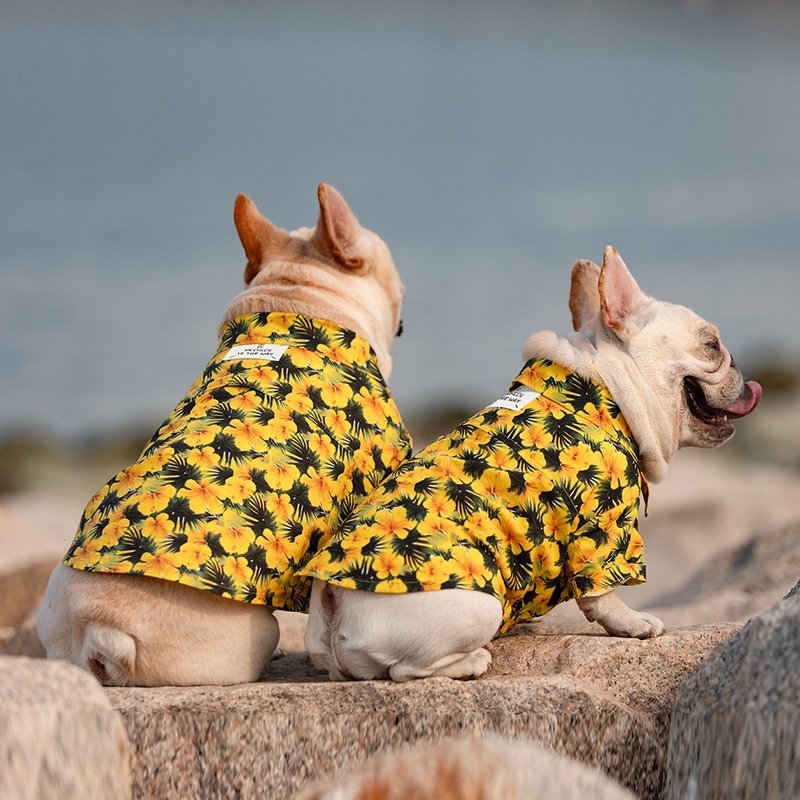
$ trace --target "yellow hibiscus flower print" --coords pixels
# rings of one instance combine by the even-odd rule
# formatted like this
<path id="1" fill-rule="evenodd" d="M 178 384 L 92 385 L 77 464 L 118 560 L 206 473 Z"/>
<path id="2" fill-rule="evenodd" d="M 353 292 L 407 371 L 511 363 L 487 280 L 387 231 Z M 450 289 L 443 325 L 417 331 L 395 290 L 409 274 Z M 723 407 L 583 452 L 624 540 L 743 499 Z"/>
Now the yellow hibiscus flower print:
<path id="1" fill-rule="evenodd" d="M 86 540 L 74 549 L 74 555 L 75 563 L 82 565 L 89 564 L 97 560 L 100 547 L 100 543 L 95 540 Z"/>
<path id="2" fill-rule="evenodd" d="M 625 473 L 627 461 L 623 453 L 612 445 L 605 443 L 601 445 L 601 458 L 604 469 L 608 475 L 613 489 L 621 486 L 625 479 Z"/>
<path id="3" fill-rule="evenodd" d="M 301 571 L 314 552 L 333 538 L 332 525 L 376 484 L 391 474 L 410 454 L 410 440 L 381 374 L 375 353 L 357 334 L 325 321 L 292 314 L 255 313 L 231 320 L 222 325 L 218 348 L 197 380 L 150 440 L 137 463 L 116 474 L 88 503 L 64 562 L 74 568 L 91 571 L 138 574 L 174 581 L 238 601 L 301 611 L 307 610 L 311 581 Z M 371 545 L 370 533 L 352 531 L 349 551 L 355 558 L 360 552 L 383 553 L 385 548 Z M 383 563 L 381 575 L 393 581 L 403 557 L 396 553 Z"/>
<path id="4" fill-rule="evenodd" d="M 509 551 L 513 555 L 517 555 L 525 551 L 529 546 L 529 540 L 527 534 L 528 526 L 525 520 L 507 512 L 499 514 L 496 526 L 496 535 L 498 539 L 502 544 L 505 550 Z"/>
<path id="5" fill-rule="evenodd" d="M 185 440 L 188 445 L 194 448 L 206 445 L 210 445 L 213 441 L 217 434 L 217 428 L 210 424 L 203 422 L 199 422 L 192 425 L 186 436 Z M 155 472 L 157 468 L 155 465 L 148 468 L 149 472 Z"/>
<path id="6" fill-rule="evenodd" d="M 443 517 L 436 517 L 430 516 L 421 521 L 417 526 L 420 533 L 425 536 L 442 538 L 453 532 L 458 525 L 453 521 Z"/>
<path id="7" fill-rule="evenodd" d="M 490 466 L 502 472 L 513 468 L 516 462 L 515 455 L 507 448 L 501 447 L 492 451 L 487 460 Z"/>
<path id="8" fill-rule="evenodd" d="M 433 515 L 439 517 L 449 517 L 454 514 L 456 509 L 455 502 L 444 494 L 440 493 L 433 493 L 424 499 L 423 504 L 427 511 Z"/>
<path id="9" fill-rule="evenodd" d="M 544 493 L 551 492 L 555 486 L 552 478 L 545 470 L 540 471 L 526 471 L 524 474 L 524 496 L 528 501 L 533 501 Z"/>
<path id="10" fill-rule="evenodd" d="M 398 535 L 402 535 L 413 527 L 413 523 L 407 518 L 405 510 L 401 507 L 396 507 L 389 509 L 382 509 L 376 512 L 374 517 L 374 521 L 370 528 L 371 531 L 380 538 L 390 539 Z"/>
<path id="11" fill-rule="evenodd" d="M 306 475 L 302 476 L 300 480 L 308 489 L 309 500 L 313 505 L 322 506 L 327 505 L 334 489 L 334 482 L 324 471 L 318 472 L 315 468 L 311 467 Z"/>
<path id="12" fill-rule="evenodd" d="M 232 579 L 234 583 L 241 584 L 249 582 L 252 576 L 252 571 L 244 557 L 228 556 L 223 560 L 223 568 L 226 574 Z"/>
<path id="13" fill-rule="evenodd" d="M 256 488 L 254 481 L 247 477 L 242 477 L 234 475 L 226 481 L 221 490 L 223 498 L 231 501 L 235 504 L 240 505 L 255 492 Z"/>
<path id="14" fill-rule="evenodd" d="M 275 492 L 270 494 L 267 500 L 267 510 L 279 521 L 288 520 L 293 513 L 293 507 L 290 495 L 286 493 Z"/>
<path id="15" fill-rule="evenodd" d="M 292 488 L 296 484 L 300 477 L 300 472 L 298 468 L 288 460 L 276 447 L 270 454 L 270 458 L 267 462 L 264 477 L 265 481 L 272 489 L 280 491 L 286 491 Z"/>
<path id="16" fill-rule="evenodd" d="M 469 515 L 464 522 L 464 527 L 475 540 L 479 541 L 484 540 L 494 532 L 495 526 L 493 521 L 486 511 L 480 510 Z"/>
<path id="17" fill-rule="evenodd" d="M 475 489 L 481 496 L 490 497 L 496 499 L 501 499 L 506 496 L 510 488 L 511 482 L 509 474 L 505 471 L 498 469 L 485 469 L 475 484 Z"/>
<path id="18" fill-rule="evenodd" d="M 377 583 L 375 587 L 376 592 L 396 594 L 403 593 L 407 593 L 408 589 L 406 583 L 397 578 L 389 578 L 391 579 L 382 580 Z M 355 581 L 352 581 L 353 585 L 351 588 L 355 588 Z"/>
<path id="19" fill-rule="evenodd" d="M 225 430 L 232 434 L 236 447 L 245 452 L 260 449 L 264 444 L 265 440 L 268 436 L 266 426 L 259 424 L 252 420 L 248 420 L 234 419 Z"/>
<path id="20" fill-rule="evenodd" d="M 371 540 L 371 534 L 368 529 L 360 528 L 349 533 L 341 540 L 341 547 L 348 559 L 361 557 L 363 548 L 368 545 Z"/>
<path id="21" fill-rule="evenodd" d="M 335 409 L 345 408 L 353 396 L 353 391 L 347 386 L 336 382 L 332 382 L 324 385 L 321 391 L 321 395 L 323 400 L 330 408 Z M 342 419 L 344 419 L 344 413 L 341 411 Z"/>
<path id="22" fill-rule="evenodd" d="M 590 446 L 584 442 L 580 442 L 567 448 L 559 454 L 562 473 L 570 476 L 574 476 L 578 473 L 588 469 L 595 461 L 595 455 Z"/>
<path id="23" fill-rule="evenodd" d="M 141 467 L 135 465 L 122 470 L 116 477 L 116 481 L 117 492 L 125 493 L 137 487 L 141 482 L 141 478 L 143 473 Z"/>
<path id="24" fill-rule="evenodd" d="M 313 409 L 314 405 L 313 401 L 309 395 L 309 384 L 302 385 L 285 400 L 285 408 L 294 413 L 303 415 L 308 413 Z"/>
<path id="25" fill-rule="evenodd" d="M 164 510 L 171 499 L 176 493 L 175 487 L 169 485 L 163 485 L 159 479 L 150 479 L 143 485 L 138 506 L 141 513 L 148 515 Z"/>
<path id="26" fill-rule="evenodd" d="M 174 554 L 158 551 L 154 553 L 145 552 L 141 559 L 140 565 L 144 574 L 166 580 L 176 581 L 180 575 L 177 558 Z"/>
<path id="27" fill-rule="evenodd" d="M 315 432 L 310 434 L 308 439 L 309 445 L 315 453 L 317 453 L 323 462 L 327 462 L 332 459 L 335 453 L 335 446 L 332 439 L 326 434 L 319 432 Z"/>
<path id="28" fill-rule="evenodd" d="M 178 556 L 180 563 L 185 565 L 189 570 L 196 570 L 209 560 L 212 554 L 211 548 L 204 542 L 193 541 L 189 540 L 179 548 Z"/>
<path id="29" fill-rule="evenodd" d="M 426 590 L 433 590 L 440 589 L 443 583 L 449 579 L 450 575 L 450 571 L 449 562 L 440 556 L 431 556 L 416 572 L 416 576 L 421 586 Z"/>
<path id="30" fill-rule="evenodd" d="M 212 447 L 207 446 L 196 449 L 193 449 L 188 452 L 186 457 L 188 463 L 202 470 L 208 471 L 220 463 L 220 457 Z"/>
<path id="31" fill-rule="evenodd" d="M 526 427 L 519 438 L 524 449 L 537 452 L 548 446 L 552 443 L 552 435 L 546 431 L 543 425 L 534 423 L 530 427 Z"/>
<path id="32" fill-rule="evenodd" d="M 290 409 L 279 409 L 265 427 L 265 434 L 266 438 L 279 443 L 285 442 L 293 436 L 297 431 L 297 426 Z"/>
<path id="33" fill-rule="evenodd" d="M 638 509 L 643 483 L 637 446 L 618 407 L 605 387 L 541 358 L 527 363 L 512 386 L 530 388 L 525 404 L 513 409 L 496 403 L 475 414 L 452 433 L 439 438 L 383 480 L 310 560 L 301 574 L 344 587 L 379 592 L 437 591 L 446 587 L 493 593 L 503 606 L 502 632 L 523 620 L 546 613 L 560 601 L 602 588 L 645 580 L 643 549 L 637 527 Z M 369 547 L 350 547 L 362 531 L 370 534 Z"/>
<path id="34" fill-rule="evenodd" d="M 385 581 L 390 578 L 396 578 L 402 570 L 405 562 L 402 556 L 388 549 L 377 554 L 375 558 L 376 572 L 377 578 L 381 581 Z"/>
<path id="35" fill-rule="evenodd" d="M 333 436 L 340 439 L 348 434 L 351 430 L 351 426 L 344 412 L 340 410 L 330 410 L 326 412 L 324 419 L 326 427 L 330 430 Z"/>
<path id="36" fill-rule="evenodd" d="M 273 384 L 278 378 L 278 374 L 275 369 L 268 365 L 264 364 L 259 364 L 246 371 L 246 380 L 256 385 Z"/>
<path id="37" fill-rule="evenodd" d="M 461 546 L 454 546 L 450 552 L 450 565 L 452 573 L 456 575 L 459 580 L 472 584 L 479 588 L 483 587 L 491 576 L 491 572 L 486 566 L 480 552 L 473 547 Z"/>
<path id="38" fill-rule="evenodd" d="M 142 525 L 142 531 L 145 536 L 156 538 L 163 538 L 169 535 L 174 529 L 174 523 L 166 513 L 161 513 L 156 516 L 152 516 L 145 519 Z"/>
<path id="39" fill-rule="evenodd" d="M 148 455 L 141 463 L 140 467 L 143 475 L 155 473 L 166 465 L 174 455 L 174 450 L 170 447 L 161 447 Z"/>
<path id="40" fill-rule="evenodd" d="M 222 524 L 217 524 L 216 534 L 219 538 L 219 544 L 226 552 L 239 554 L 246 552 L 250 544 L 254 540 L 253 531 L 246 524 L 240 513 L 236 509 L 230 508 L 224 511 L 222 517 Z"/>
<path id="41" fill-rule="evenodd" d="M 545 580 L 551 580 L 558 575 L 560 567 L 561 553 L 560 549 L 557 544 L 549 540 L 545 540 L 534 548 L 531 552 L 533 573 Z"/>
<path id="42" fill-rule="evenodd" d="M 221 514 L 224 508 L 222 496 L 224 492 L 223 488 L 214 484 L 210 479 L 195 480 L 191 479 L 186 482 L 185 487 L 179 491 L 179 495 L 188 499 L 190 509 L 197 514 L 209 513 L 214 514 Z"/>

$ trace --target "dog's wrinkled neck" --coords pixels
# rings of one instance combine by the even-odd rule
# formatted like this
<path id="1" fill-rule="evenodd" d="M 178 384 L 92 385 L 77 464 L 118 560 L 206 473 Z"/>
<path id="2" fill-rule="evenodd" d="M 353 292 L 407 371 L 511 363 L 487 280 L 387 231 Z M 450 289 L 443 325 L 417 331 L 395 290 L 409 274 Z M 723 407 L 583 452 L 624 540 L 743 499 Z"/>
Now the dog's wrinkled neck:
<path id="1" fill-rule="evenodd" d="M 642 461 L 643 472 L 649 482 L 658 483 L 666 476 L 669 464 L 678 449 L 679 437 L 677 412 L 666 408 L 629 355 L 619 349 L 599 346 L 595 360 L 596 378 L 608 388 L 622 412 L 636 440 Z"/>
<path id="2" fill-rule="evenodd" d="M 573 333 L 566 337 L 561 337 L 551 331 L 543 331 L 530 336 L 523 350 L 524 361 L 535 357 L 549 359 L 605 386 L 619 406 L 636 441 L 642 461 L 643 472 L 648 482 L 657 483 L 666 476 L 669 463 L 678 450 L 678 431 L 675 421 L 676 413 L 665 407 L 652 390 L 632 359 L 625 352 L 603 340 L 602 336 L 588 335 L 584 332 Z"/>

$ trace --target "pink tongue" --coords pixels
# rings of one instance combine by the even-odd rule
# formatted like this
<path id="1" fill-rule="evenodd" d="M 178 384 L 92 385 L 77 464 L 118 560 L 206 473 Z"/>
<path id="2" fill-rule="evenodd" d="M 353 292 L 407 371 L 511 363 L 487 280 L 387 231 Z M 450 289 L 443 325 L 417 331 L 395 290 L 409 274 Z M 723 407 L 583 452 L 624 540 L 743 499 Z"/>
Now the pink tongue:
<path id="1" fill-rule="evenodd" d="M 748 381 L 746 384 L 746 391 L 733 405 L 725 410 L 728 415 L 735 418 L 742 417 L 752 412 L 756 407 L 761 399 L 762 391 L 762 387 L 755 381 Z"/>

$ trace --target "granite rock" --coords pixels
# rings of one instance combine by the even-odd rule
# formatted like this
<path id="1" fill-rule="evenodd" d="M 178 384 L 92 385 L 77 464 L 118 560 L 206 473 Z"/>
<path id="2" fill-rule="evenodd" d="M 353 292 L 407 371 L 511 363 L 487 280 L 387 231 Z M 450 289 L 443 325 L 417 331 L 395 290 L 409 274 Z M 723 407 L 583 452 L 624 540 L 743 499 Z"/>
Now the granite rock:
<path id="1" fill-rule="evenodd" d="M 730 797 L 739 800 L 780 800 L 800 797 L 800 606 L 797 583 L 787 597 L 746 624 L 738 633 L 719 645 L 707 659 L 685 681 L 680 688 L 671 721 L 666 796 L 672 800 Z"/>
<path id="2" fill-rule="evenodd" d="M 301 792 L 295 800 L 363 800 L 368 797 L 386 800 L 505 800 L 584 800 L 589 797 L 599 800 L 634 800 L 634 795 L 596 769 L 592 768 L 533 743 L 491 736 L 484 739 L 466 738 L 444 740 L 433 746 L 425 744 L 379 755 L 357 769 L 321 782 Z"/>
<path id="3" fill-rule="evenodd" d="M 0 574 L 0 628 L 12 628 L 23 623 L 40 601 L 44 593 L 47 582 L 55 564 L 54 559 L 47 559 L 11 569 L 4 573 Z"/>
<path id="4" fill-rule="evenodd" d="M 45 658 L 45 652 L 38 638 L 35 628 L 35 615 L 44 593 L 49 576 L 54 566 L 54 559 L 44 559 L 16 567 L 0 575 L 0 655 L 22 655 L 38 658 Z"/>
<path id="5" fill-rule="evenodd" d="M 17 800 L 41 800 L 69 798 L 130 798 L 131 786 L 127 737 L 122 719 L 111 707 L 100 686 L 90 674 L 63 662 L 5 657 L 0 657 L 0 796 Z"/>
<path id="6" fill-rule="evenodd" d="M 720 550 L 711 562 L 694 571 L 680 588 L 657 599 L 648 605 L 647 610 L 660 618 L 668 625 L 693 625 L 706 621 L 729 620 L 745 620 L 769 608 L 779 601 L 794 584 L 800 571 L 800 521 L 793 522 L 758 532 L 735 547 Z M 631 603 L 635 605 L 634 590 L 629 590 Z"/>
<path id="7" fill-rule="evenodd" d="M 447 737 L 499 735 L 539 743 L 602 770 L 644 797 L 657 798 L 663 783 L 669 714 L 679 683 L 715 645 L 739 628 L 732 624 L 677 631 L 659 639 L 642 641 L 610 638 L 589 623 L 567 632 L 541 622 L 516 628 L 516 633 L 495 642 L 494 663 L 487 674 L 474 682 L 435 678 L 400 684 L 384 681 L 333 683 L 312 667 L 305 654 L 297 653 L 272 661 L 260 683 L 225 687 L 109 688 L 106 694 L 123 717 L 131 740 L 135 797 L 288 797 L 310 782 L 355 766 L 374 754 L 408 744 L 439 741 Z"/>

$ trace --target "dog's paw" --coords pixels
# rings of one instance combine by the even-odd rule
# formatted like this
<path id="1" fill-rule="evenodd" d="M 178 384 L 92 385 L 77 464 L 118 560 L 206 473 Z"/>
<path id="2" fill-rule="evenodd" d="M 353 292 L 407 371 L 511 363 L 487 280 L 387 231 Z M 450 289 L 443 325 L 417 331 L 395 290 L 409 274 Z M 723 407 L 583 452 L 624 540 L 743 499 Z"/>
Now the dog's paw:
<path id="1" fill-rule="evenodd" d="M 492 655 L 490 650 L 487 645 L 467 654 L 459 661 L 451 665 L 439 674 L 448 675 L 453 678 L 462 679 L 476 678 L 484 674 L 488 669 L 492 661 Z"/>
<path id="2" fill-rule="evenodd" d="M 491 652 L 485 646 L 467 653 L 457 653 L 446 656 L 431 664 L 422 665 L 401 661 L 391 666 L 389 670 L 389 677 L 396 682 L 403 682 L 413 678 L 432 677 L 447 677 L 455 679 L 470 679 L 479 677 L 486 672 L 492 660 Z"/>
<path id="3" fill-rule="evenodd" d="M 657 637 L 665 633 L 665 626 L 661 620 L 651 614 L 636 611 L 628 607 L 612 590 L 601 595 L 578 598 L 578 604 L 581 610 L 590 622 L 598 622 L 612 636 L 644 639 Z"/>
<path id="4" fill-rule="evenodd" d="M 631 616 L 621 624 L 619 624 L 618 631 L 611 631 L 614 635 L 642 639 L 655 638 L 662 635 L 666 629 L 664 623 L 656 617 L 650 614 L 643 612 L 631 611 Z"/>

